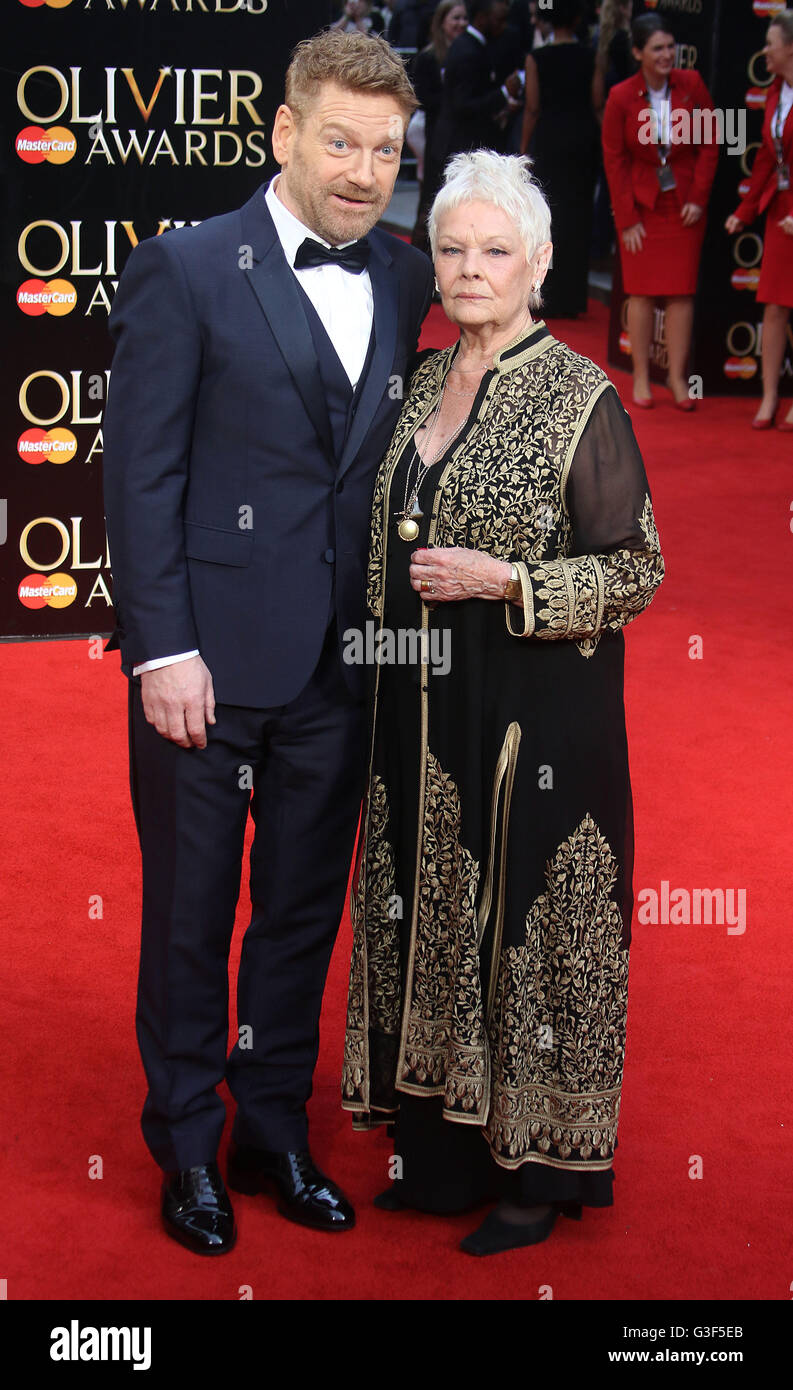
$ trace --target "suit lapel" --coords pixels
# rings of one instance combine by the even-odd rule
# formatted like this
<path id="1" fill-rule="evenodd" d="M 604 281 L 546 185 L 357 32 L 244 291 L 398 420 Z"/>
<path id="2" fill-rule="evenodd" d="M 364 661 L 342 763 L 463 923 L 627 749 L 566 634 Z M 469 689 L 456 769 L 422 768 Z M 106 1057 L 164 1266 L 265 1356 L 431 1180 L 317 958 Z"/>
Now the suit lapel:
<path id="1" fill-rule="evenodd" d="M 390 253 L 380 240 L 372 235 L 372 253 L 370 257 L 369 268 L 373 294 L 375 346 L 367 375 L 342 455 L 338 474 L 343 473 L 351 464 L 365 439 L 388 385 L 389 371 L 394 358 L 398 317 L 398 282 Z"/>
<path id="2" fill-rule="evenodd" d="M 329 458 L 334 459 L 332 435 L 316 352 L 295 277 L 284 255 L 264 198 L 264 190 L 260 188 L 242 210 L 243 230 L 246 245 L 250 246 L 254 263 L 245 273 L 287 366 L 310 419 Z"/>

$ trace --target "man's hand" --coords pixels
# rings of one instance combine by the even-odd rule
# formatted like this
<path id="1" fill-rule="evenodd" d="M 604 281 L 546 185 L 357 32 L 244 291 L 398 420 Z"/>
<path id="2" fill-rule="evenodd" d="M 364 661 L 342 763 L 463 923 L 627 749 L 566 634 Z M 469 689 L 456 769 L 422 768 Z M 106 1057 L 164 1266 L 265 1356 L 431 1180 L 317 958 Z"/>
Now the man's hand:
<path id="1" fill-rule="evenodd" d="M 146 672 L 141 675 L 141 689 L 144 712 L 148 722 L 153 724 L 159 734 L 185 748 L 204 748 L 207 742 L 206 723 L 215 724 L 215 701 L 211 674 L 200 656 L 195 656 L 173 664 Z"/>
<path id="2" fill-rule="evenodd" d="M 622 232 L 622 241 L 628 251 L 632 253 L 637 253 L 642 250 L 643 240 L 646 234 L 645 226 L 640 222 Z"/>
<path id="3" fill-rule="evenodd" d="M 514 99 L 521 97 L 522 93 L 522 86 L 520 78 L 520 74 L 516 70 L 507 77 L 504 83 L 506 89 L 510 96 Z"/>
<path id="4" fill-rule="evenodd" d="M 432 604 L 442 601 L 457 601 L 469 598 L 504 599 L 504 588 L 511 578 L 511 565 L 483 552 L 460 547 L 422 549 L 415 551 L 411 558 L 410 572 L 411 586 L 420 593 L 425 601 Z"/>

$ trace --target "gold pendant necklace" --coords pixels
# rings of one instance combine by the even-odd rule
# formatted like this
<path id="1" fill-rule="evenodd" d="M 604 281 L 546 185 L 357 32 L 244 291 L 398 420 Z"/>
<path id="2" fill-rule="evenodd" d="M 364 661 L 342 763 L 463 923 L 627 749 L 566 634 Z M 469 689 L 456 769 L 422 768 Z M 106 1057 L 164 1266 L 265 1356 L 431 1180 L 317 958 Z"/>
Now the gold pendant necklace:
<path id="1" fill-rule="evenodd" d="M 402 540 L 408 543 L 415 541 L 419 533 L 419 524 L 424 515 L 418 503 L 418 491 L 428 472 L 461 431 L 465 424 L 467 417 L 463 419 L 451 435 L 446 438 L 435 455 L 431 455 L 430 448 L 441 412 L 446 386 L 445 382 L 433 422 L 425 443 L 427 448 L 427 462 L 421 461 L 414 441 L 414 453 L 407 470 L 404 501 L 402 510 L 393 514 L 398 518 L 397 533 Z M 415 460 L 419 463 L 415 482 L 411 488 L 410 478 Z"/>

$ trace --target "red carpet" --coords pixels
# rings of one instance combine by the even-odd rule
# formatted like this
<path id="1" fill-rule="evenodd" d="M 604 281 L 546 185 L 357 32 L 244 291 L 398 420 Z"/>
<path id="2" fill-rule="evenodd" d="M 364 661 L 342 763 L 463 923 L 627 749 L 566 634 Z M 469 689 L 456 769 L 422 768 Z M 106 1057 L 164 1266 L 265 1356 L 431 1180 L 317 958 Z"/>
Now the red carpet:
<path id="1" fill-rule="evenodd" d="M 237 1197 L 240 1243 L 217 1262 L 195 1258 L 159 1233 L 158 1175 L 137 1128 L 144 1084 L 134 1036 L 139 867 L 126 781 L 126 687 L 116 653 L 91 661 L 87 640 L 0 646 L 6 718 L 4 1016 L 2 1124 L 5 1208 L 0 1272 L 10 1299 L 237 1299 L 248 1284 L 254 1298 L 535 1299 L 541 1285 L 552 1285 L 554 1299 L 789 1299 L 792 1150 L 790 832 L 793 814 L 791 587 L 793 444 L 789 436 L 750 432 L 753 403 L 708 398 L 692 417 L 676 413 L 660 388 L 656 410 L 634 419 L 652 487 L 668 576 L 648 613 L 628 629 L 627 701 L 636 816 L 636 888 L 746 888 L 748 925 L 740 936 L 721 926 L 633 925 L 627 1061 L 613 1209 L 585 1211 L 581 1224 L 562 1220 L 544 1245 L 478 1262 L 458 1251 L 457 1242 L 478 1218 L 441 1219 L 373 1210 L 370 1199 L 387 1185 L 388 1138 L 353 1134 L 338 1092 L 349 946 L 348 923 L 341 932 L 328 985 L 311 1121 L 314 1155 L 349 1191 L 360 1213 L 356 1231 L 331 1238 L 285 1223 L 269 1200 Z M 585 322 L 551 325 L 573 347 L 604 361 L 606 310 L 594 304 Z M 435 309 L 425 342 L 448 342 L 448 327 Z M 688 657 L 693 636 L 702 639 L 702 660 Z M 89 1177 L 92 1155 L 102 1158 L 102 1178 Z M 101 896 L 102 918 L 88 916 L 93 895 Z M 615 374 L 624 396 L 631 379 Z M 688 1176 L 699 1156 L 702 1177 Z"/>

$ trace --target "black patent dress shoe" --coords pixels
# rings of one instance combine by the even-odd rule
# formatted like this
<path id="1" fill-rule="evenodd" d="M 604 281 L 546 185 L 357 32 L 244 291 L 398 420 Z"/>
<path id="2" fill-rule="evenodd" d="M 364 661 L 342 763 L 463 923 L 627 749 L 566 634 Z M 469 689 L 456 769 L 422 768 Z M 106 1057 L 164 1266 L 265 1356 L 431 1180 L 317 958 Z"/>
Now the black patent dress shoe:
<path id="1" fill-rule="evenodd" d="M 277 1153 L 247 1146 L 238 1146 L 230 1149 L 228 1164 L 228 1184 L 233 1190 L 252 1195 L 275 1188 L 278 1194 L 278 1210 L 287 1218 L 305 1226 L 324 1231 L 342 1231 L 351 1229 L 355 1224 L 355 1214 L 351 1204 L 339 1188 L 316 1167 L 308 1150 Z"/>
<path id="2" fill-rule="evenodd" d="M 232 1206 L 217 1164 L 213 1162 L 165 1175 L 162 1187 L 162 1220 L 167 1233 L 196 1254 L 218 1255 L 230 1251 L 236 1242 L 237 1233 Z"/>

